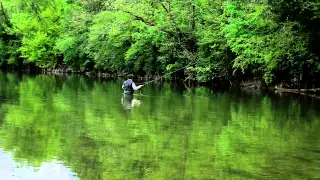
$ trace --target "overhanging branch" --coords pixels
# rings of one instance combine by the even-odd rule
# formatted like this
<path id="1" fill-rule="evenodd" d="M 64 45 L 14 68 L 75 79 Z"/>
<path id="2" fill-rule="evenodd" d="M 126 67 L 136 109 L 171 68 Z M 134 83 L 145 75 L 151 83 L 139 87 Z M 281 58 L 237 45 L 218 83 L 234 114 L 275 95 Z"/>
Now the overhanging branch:
<path id="1" fill-rule="evenodd" d="M 155 26 L 155 24 L 144 19 L 143 17 L 136 15 L 129 11 L 122 11 L 125 13 L 130 14 L 130 15 L 135 17 L 135 19 L 140 21 L 150 26 Z"/>
<path id="2" fill-rule="evenodd" d="M 137 20 L 140 21 L 149 26 L 156 27 L 157 27 L 156 24 L 153 23 L 146 20 L 142 17 L 135 14 L 129 11 L 123 11 L 123 12 L 128 14 L 134 17 L 136 21 Z M 175 36 L 176 35 L 172 32 L 162 28 L 159 29 L 159 30 L 168 34 L 171 36 Z"/>

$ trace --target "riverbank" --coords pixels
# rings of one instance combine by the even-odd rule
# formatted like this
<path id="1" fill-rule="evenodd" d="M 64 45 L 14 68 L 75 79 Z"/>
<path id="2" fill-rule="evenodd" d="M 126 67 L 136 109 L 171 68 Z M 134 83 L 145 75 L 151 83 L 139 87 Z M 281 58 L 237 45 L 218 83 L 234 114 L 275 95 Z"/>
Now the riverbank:
<path id="1" fill-rule="evenodd" d="M 248 91 L 266 91 L 280 93 L 289 93 L 305 95 L 311 95 L 314 97 L 318 97 L 317 94 L 320 94 L 320 88 L 300 88 L 300 89 L 282 82 L 269 85 L 265 84 L 262 79 L 244 80 L 236 82 L 223 81 L 200 82 L 193 80 L 186 80 L 176 77 L 170 80 L 165 79 L 165 77 L 158 75 L 148 75 L 142 76 L 137 74 L 134 78 L 138 84 L 141 84 L 155 80 L 158 82 L 168 82 L 176 84 L 180 84 L 188 86 L 199 86 L 210 87 L 216 89 L 222 89 L 226 90 L 231 89 L 238 89 Z M 66 66 L 60 66 L 56 68 L 48 68 L 44 69 L 36 67 L 31 66 L 20 69 L 15 69 L 11 68 L 3 70 L 5 72 L 16 72 L 37 74 L 60 75 L 66 76 L 71 75 L 82 75 L 93 78 L 108 79 L 126 79 L 126 73 L 112 72 L 90 71 L 75 71 L 70 69 Z M 316 87 L 315 83 L 312 87 Z"/>
<path id="2" fill-rule="evenodd" d="M 320 94 L 320 88 L 312 88 L 308 89 L 302 88 L 295 88 L 286 84 L 285 87 L 283 82 L 270 85 L 265 84 L 262 79 L 248 80 L 244 80 L 239 82 L 233 83 L 229 82 L 229 87 L 227 87 L 228 81 L 223 83 L 220 81 L 219 83 L 209 82 L 204 83 L 196 81 L 185 81 L 179 78 L 175 78 L 170 81 L 179 82 L 184 84 L 205 86 L 210 87 L 217 87 L 222 86 L 225 88 L 238 88 L 243 90 L 252 91 L 272 91 L 280 93 L 292 93 L 305 95 L 308 94 Z M 85 75 L 89 77 L 93 77 L 109 79 L 123 78 L 123 79 L 127 78 L 125 73 L 112 73 L 96 71 L 88 71 L 84 72 L 71 70 L 65 67 L 58 67 L 60 68 L 48 69 L 42 69 L 41 72 L 42 74 L 63 75 Z M 167 80 L 163 76 L 157 75 L 149 75 L 141 76 L 138 75 L 134 78 L 139 82 L 147 82 L 155 80 L 162 82 Z"/>
<path id="3" fill-rule="evenodd" d="M 52 68 L 45 69 L 41 69 L 41 73 L 43 74 L 58 75 L 82 75 L 90 77 L 94 77 L 106 79 L 112 79 L 121 78 L 125 79 L 127 75 L 128 74 L 116 72 L 110 72 L 92 71 L 74 71 L 69 69 L 65 67 L 59 67 L 61 68 L 57 68 L 51 69 Z M 162 77 L 158 75 L 148 75 L 144 76 L 134 76 L 135 79 L 139 81 L 150 81 L 156 79 L 160 81 L 163 81 L 164 78 L 160 78 Z"/>

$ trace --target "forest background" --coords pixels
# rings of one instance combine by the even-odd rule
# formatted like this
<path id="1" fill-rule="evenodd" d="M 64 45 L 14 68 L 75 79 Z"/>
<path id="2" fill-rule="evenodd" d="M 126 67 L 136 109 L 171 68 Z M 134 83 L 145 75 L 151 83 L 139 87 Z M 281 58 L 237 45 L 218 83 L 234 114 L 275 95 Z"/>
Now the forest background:
<path id="1" fill-rule="evenodd" d="M 169 78 L 176 78 L 184 80 L 193 80 L 202 83 L 228 84 L 232 85 L 247 80 L 257 80 L 269 85 L 284 82 L 291 87 L 303 87 L 308 88 L 316 86 L 320 81 L 316 79 L 320 73 L 320 2 L 316 0 L 180 0 L 14 0 L 0 0 L 0 64 L 2 69 L 46 69 L 63 68 L 73 72 L 86 72 L 114 74 L 133 74 L 144 77 L 149 76 L 160 76 L 184 67 L 186 68 L 173 74 Z"/>

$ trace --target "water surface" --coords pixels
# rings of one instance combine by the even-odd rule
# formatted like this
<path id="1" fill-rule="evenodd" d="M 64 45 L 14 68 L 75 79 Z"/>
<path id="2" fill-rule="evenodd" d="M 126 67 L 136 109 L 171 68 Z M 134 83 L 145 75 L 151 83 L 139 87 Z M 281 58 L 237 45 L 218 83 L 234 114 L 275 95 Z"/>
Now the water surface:
<path id="1" fill-rule="evenodd" d="M 131 98 L 123 97 L 121 89 L 121 81 L 106 81 L 74 76 L 67 77 L 44 75 L 33 76 L 1 73 L 0 78 L 0 167 L 1 179 L 11 180 L 20 179 L 81 179 L 85 180 L 134 179 L 154 179 L 158 180 L 177 179 L 297 179 L 320 178 L 320 100 L 304 97 L 298 97 L 227 92 L 216 92 L 206 88 L 181 89 L 169 84 L 152 84 L 145 87 L 141 93 Z"/>

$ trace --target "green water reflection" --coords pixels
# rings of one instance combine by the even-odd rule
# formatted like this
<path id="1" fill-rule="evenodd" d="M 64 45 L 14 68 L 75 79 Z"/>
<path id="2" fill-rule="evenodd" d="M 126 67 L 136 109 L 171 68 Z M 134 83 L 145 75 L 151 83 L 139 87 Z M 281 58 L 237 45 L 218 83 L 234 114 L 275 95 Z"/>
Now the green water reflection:
<path id="1" fill-rule="evenodd" d="M 62 166 L 75 173 L 65 179 L 82 179 L 86 180 L 107 179 L 221 179 L 297 179 L 320 178 L 320 121 L 319 100 L 314 99 L 231 93 L 213 92 L 206 88 L 187 89 L 183 90 L 167 84 L 146 86 L 143 90 L 143 94 L 128 100 L 123 97 L 121 89 L 121 81 L 104 81 L 75 76 L 63 77 L 43 75 L 33 76 L 10 74 L 0 74 L 0 159 L 4 157 L 22 166 L 37 168 L 54 161 L 59 161 Z M 9 163 L 0 162 L 0 172 L 4 172 Z M 7 179 L 13 178 L 19 172 L 13 171 L 7 174 Z M 47 173 L 48 178 L 54 175 Z"/>

